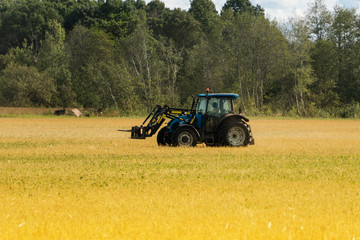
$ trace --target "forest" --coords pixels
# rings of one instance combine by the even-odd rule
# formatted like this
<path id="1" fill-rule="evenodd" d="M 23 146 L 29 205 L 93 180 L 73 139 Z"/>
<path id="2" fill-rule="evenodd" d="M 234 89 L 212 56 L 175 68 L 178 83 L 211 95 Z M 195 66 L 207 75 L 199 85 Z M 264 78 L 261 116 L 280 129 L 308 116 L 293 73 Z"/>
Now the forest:
<path id="1" fill-rule="evenodd" d="M 142 0 L 0 0 L 0 107 L 53 107 L 60 108 L 75 107 L 112 110 L 124 115 L 149 112 L 156 104 L 165 104 L 175 107 L 191 107 L 191 95 L 203 94 L 207 87 L 212 92 L 231 92 L 239 94 L 239 105 L 247 115 L 360 118 L 360 17 L 355 10 L 339 6 L 328 10 L 322 0 L 315 0 L 309 7 L 305 17 L 295 16 L 281 22 L 267 18 L 261 6 L 252 4 L 249 0 L 227 0 L 219 13 L 211 0 L 191 0 L 189 10 L 167 8 L 163 2 L 156 0 L 146 3 Z"/>

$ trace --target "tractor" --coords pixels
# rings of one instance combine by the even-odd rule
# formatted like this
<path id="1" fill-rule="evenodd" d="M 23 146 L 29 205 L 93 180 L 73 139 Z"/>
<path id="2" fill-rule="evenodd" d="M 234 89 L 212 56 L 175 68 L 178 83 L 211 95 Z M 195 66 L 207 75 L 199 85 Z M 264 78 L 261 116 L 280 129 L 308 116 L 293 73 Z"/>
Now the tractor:
<path id="1" fill-rule="evenodd" d="M 241 114 L 241 109 L 237 115 L 234 111 L 234 101 L 238 98 L 238 94 L 228 93 L 209 93 L 208 88 L 206 94 L 199 94 L 197 99 L 193 98 L 191 109 L 172 108 L 166 105 L 162 106 L 158 105 L 152 110 L 141 126 L 135 126 L 130 130 L 118 130 L 123 131 L 131 132 L 131 138 L 136 139 L 144 139 L 152 136 L 160 129 L 157 136 L 157 142 L 159 146 L 178 146 L 191 147 L 195 146 L 199 143 L 204 143 L 208 146 L 229 146 L 234 147 L 245 146 L 254 144 L 254 140 L 248 118 Z M 160 128 L 166 119 L 170 119 L 166 126 Z"/>

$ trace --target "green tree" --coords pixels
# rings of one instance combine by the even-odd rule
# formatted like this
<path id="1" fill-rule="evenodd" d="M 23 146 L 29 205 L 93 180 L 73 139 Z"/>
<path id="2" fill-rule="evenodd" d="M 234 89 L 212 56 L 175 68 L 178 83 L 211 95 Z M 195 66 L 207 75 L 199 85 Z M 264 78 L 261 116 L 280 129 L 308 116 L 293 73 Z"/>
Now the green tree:
<path id="1" fill-rule="evenodd" d="M 53 20 L 49 24 L 49 29 L 45 35 L 45 40 L 43 41 L 41 51 L 40 49 L 38 60 L 36 65 L 39 70 L 43 72 L 46 72 L 48 76 L 52 77 L 55 81 L 57 89 L 57 95 L 58 96 L 54 97 L 53 103 L 59 106 L 66 107 L 74 105 L 75 99 L 75 94 L 72 90 L 71 75 L 69 68 L 69 58 L 65 48 L 65 31 L 62 27 L 58 22 Z"/>
<path id="2" fill-rule="evenodd" d="M 66 46 L 70 54 L 70 68 L 72 79 L 72 88 L 76 94 L 76 98 L 77 102 L 86 107 L 98 107 L 102 105 L 100 96 L 98 95 L 99 85 L 97 81 L 91 81 L 95 78 L 89 78 L 89 68 L 99 68 L 103 62 L 106 62 L 112 59 L 112 52 L 114 48 L 114 43 L 104 32 L 94 29 L 90 30 L 80 25 L 76 25 L 69 35 Z"/>
<path id="3" fill-rule="evenodd" d="M 181 69 L 183 61 L 182 51 L 181 49 L 177 49 L 173 41 L 167 39 L 163 37 L 158 42 L 158 51 L 160 54 L 159 59 L 162 63 L 163 69 L 164 67 L 163 73 L 161 77 L 163 78 L 165 83 L 163 86 L 162 93 L 165 97 L 165 102 L 167 102 L 173 106 L 179 102 L 180 93 L 179 92 L 178 83 L 179 77 L 179 73 Z"/>
<path id="4" fill-rule="evenodd" d="M 192 15 L 187 13 L 187 12 L 180 9 L 175 9 L 172 11 L 168 12 L 165 18 L 164 27 L 164 32 L 167 37 L 173 39 L 178 49 L 179 48 L 185 48 L 189 49 L 198 43 L 199 43 L 201 36 L 202 38 L 202 33 L 200 23 L 194 19 Z"/>
<path id="5" fill-rule="evenodd" d="M 16 1 L 12 0 L 1 0 L 0 3 L 0 14 L 7 11 L 9 8 L 13 7 L 16 3 Z"/>
<path id="6" fill-rule="evenodd" d="M 309 89 L 314 80 L 312 67 L 310 63 L 311 62 L 310 55 L 310 51 L 313 45 L 313 44 L 310 40 L 310 30 L 305 19 L 299 18 L 291 18 L 288 23 L 290 27 L 289 31 L 286 34 L 290 45 L 291 59 L 290 57 L 291 76 L 293 89 L 292 93 L 295 101 L 295 105 L 297 114 L 304 116 L 309 116 L 307 109 L 310 104 L 310 97 L 311 93 Z"/>
<path id="7" fill-rule="evenodd" d="M 222 17 L 224 24 L 223 34 L 226 45 L 224 49 L 226 56 L 223 61 L 223 66 L 229 66 L 224 69 L 224 77 L 227 90 L 236 89 L 241 98 L 242 109 L 245 111 L 250 110 L 262 110 L 265 97 L 269 98 L 268 93 L 273 86 L 272 82 L 283 75 L 284 69 L 287 65 L 284 56 L 287 56 L 287 46 L 285 40 L 275 24 L 271 24 L 268 20 L 262 17 L 257 17 L 248 13 L 244 13 L 240 15 L 223 14 Z"/>
<path id="8" fill-rule="evenodd" d="M 337 60 L 337 52 L 335 44 L 329 40 L 317 40 L 314 46 L 311 51 L 312 66 L 316 77 L 311 87 L 312 93 L 314 93 L 316 97 L 315 98 L 318 107 L 325 108 L 339 105 L 338 98 L 335 87 L 336 87 L 336 80 L 338 75 Z"/>
<path id="9" fill-rule="evenodd" d="M 161 69 L 162 63 L 160 62 L 156 53 L 157 47 L 157 40 L 153 38 L 150 32 L 146 27 L 146 25 L 138 25 L 134 32 L 127 38 L 123 42 L 123 47 L 125 50 L 125 57 L 127 60 L 130 72 L 134 79 L 135 89 L 140 99 L 148 111 L 156 104 L 162 102 L 160 98 L 161 96 L 161 88 L 163 84 L 161 77 Z"/>
<path id="10" fill-rule="evenodd" d="M 158 36 L 163 36 L 164 34 L 164 24 L 166 15 L 170 10 L 166 8 L 164 3 L 159 0 L 152 0 L 154 1 L 150 1 L 147 5 L 146 11 L 147 15 L 147 24 L 149 27 L 153 32 L 155 37 Z"/>
<path id="11" fill-rule="evenodd" d="M 86 75 L 88 76 L 89 82 L 97 83 L 97 89 L 95 93 L 98 99 L 97 107 L 106 108 L 110 108 L 114 107 L 120 113 L 126 111 L 133 111 L 136 107 L 137 102 L 133 100 L 137 99 L 136 98 L 134 89 L 131 83 L 132 79 L 125 67 L 121 64 L 117 64 L 112 61 L 108 61 L 104 62 L 100 62 L 96 68 L 91 67 L 85 68 Z"/>
<path id="12" fill-rule="evenodd" d="M 338 71 L 337 70 L 338 76 L 336 83 L 336 87 L 342 102 L 345 103 L 351 103 L 354 101 L 359 101 L 359 91 L 360 87 L 359 83 L 359 79 L 355 72 L 358 68 L 360 64 L 359 49 L 360 42 L 359 37 L 360 26 L 358 17 L 355 10 L 337 7 L 334 13 L 334 20 L 332 26 L 332 34 L 331 39 L 335 42 L 337 49 L 338 63 L 337 61 Z"/>
<path id="13" fill-rule="evenodd" d="M 53 79 L 42 73 L 39 73 L 35 67 L 23 66 L 11 63 L 1 72 L 0 79 L 0 105 L 5 106 L 50 106 L 52 103 L 52 96 L 55 91 L 55 85 Z"/>
<path id="14" fill-rule="evenodd" d="M 329 39 L 330 35 L 331 26 L 332 22 L 332 18 L 331 14 L 327 9 L 323 1 L 324 0 L 315 0 L 313 4 L 311 5 L 310 6 L 307 16 L 310 26 L 310 30 L 315 41 L 318 40 Z"/>
<path id="15" fill-rule="evenodd" d="M 190 4 L 190 7 L 189 12 L 193 15 L 195 19 L 201 23 L 202 30 L 205 32 L 210 32 L 214 25 L 218 14 L 214 4 L 211 0 L 192 0 Z"/>
<path id="16" fill-rule="evenodd" d="M 8 53 L 5 55 L 0 55 L 0 58 L 2 65 L 0 68 L 1 69 L 5 68 L 8 64 L 13 63 L 20 65 L 29 66 L 34 66 L 35 64 L 35 59 L 33 53 L 32 46 L 29 46 L 26 41 L 25 41 L 22 48 L 18 47 L 9 49 Z"/>
<path id="17" fill-rule="evenodd" d="M 97 11 L 97 16 L 101 19 L 106 19 L 111 15 L 115 14 L 115 15 L 120 13 L 123 12 L 123 1 L 121 0 L 108 0 L 106 1 L 98 7 Z"/>
<path id="18" fill-rule="evenodd" d="M 105 20 L 99 20 L 99 21 L 96 25 L 98 28 L 113 36 L 115 39 L 119 40 L 126 37 L 127 36 L 134 31 L 135 28 L 138 21 L 131 13 L 122 12 L 114 14 L 110 14 Z"/>
<path id="19" fill-rule="evenodd" d="M 67 13 L 65 19 L 64 26 L 66 30 L 72 30 L 74 26 L 78 23 L 80 23 L 85 26 L 88 27 L 94 26 L 97 22 L 96 13 L 97 15 L 97 9 L 99 5 L 96 1 L 88 0 L 77 0 L 73 6 L 71 8 L 71 12 Z"/>
<path id="20" fill-rule="evenodd" d="M 322 109 L 338 105 L 338 97 L 335 91 L 337 72 L 337 56 L 335 43 L 329 40 L 331 36 L 331 27 L 333 20 L 331 14 L 327 9 L 323 1 L 324 0 L 315 0 L 313 4 L 310 7 L 307 16 L 309 23 L 309 28 L 314 45 L 311 50 L 311 62 L 315 77 L 314 81 L 311 85 L 311 90 L 316 106 Z"/>
<path id="21" fill-rule="evenodd" d="M 234 13 L 238 13 L 241 14 L 246 12 L 252 15 L 259 16 L 263 16 L 264 14 L 264 9 L 259 5 L 253 6 L 249 0 L 227 0 L 222 9 L 222 11 L 224 11 L 228 9 L 232 9 Z"/>
<path id="22" fill-rule="evenodd" d="M 32 48 L 35 54 L 39 52 L 41 40 L 44 39 L 45 32 L 48 28 L 48 24 L 52 18 L 53 19 L 61 22 L 61 17 L 53 7 L 45 2 L 34 0 L 30 0 L 25 2 L 20 1 L 9 8 L 3 13 L 1 15 L 0 36 L 0 53 L 5 54 L 10 48 L 21 47 L 25 40 Z"/>

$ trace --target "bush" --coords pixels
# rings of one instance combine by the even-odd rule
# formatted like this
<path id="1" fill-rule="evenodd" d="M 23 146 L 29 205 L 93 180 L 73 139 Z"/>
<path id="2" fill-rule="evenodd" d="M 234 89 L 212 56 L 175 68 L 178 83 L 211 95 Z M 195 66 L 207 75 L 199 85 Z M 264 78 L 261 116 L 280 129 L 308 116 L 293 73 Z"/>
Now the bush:
<path id="1" fill-rule="evenodd" d="M 345 118 L 360 118 L 360 107 L 359 103 L 352 103 L 354 104 L 350 104 L 344 105 L 339 108 L 338 109 L 338 117 Z"/>
<path id="2" fill-rule="evenodd" d="M 54 80 L 50 78 L 45 74 L 39 73 L 36 68 L 32 67 L 23 66 L 15 64 L 10 64 L 2 71 L 2 75 L 0 78 L 0 104 L 6 106 L 50 106 L 53 95 L 56 92 L 55 87 Z"/>

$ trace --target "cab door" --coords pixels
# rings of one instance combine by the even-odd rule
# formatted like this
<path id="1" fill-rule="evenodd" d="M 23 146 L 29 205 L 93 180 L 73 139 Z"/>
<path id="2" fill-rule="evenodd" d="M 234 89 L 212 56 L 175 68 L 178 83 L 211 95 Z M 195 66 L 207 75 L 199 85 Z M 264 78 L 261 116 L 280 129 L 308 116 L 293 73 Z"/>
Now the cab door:
<path id="1" fill-rule="evenodd" d="M 205 123 L 205 116 L 206 112 L 207 104 L 208 99 L 204 97 L 200 97 L 202 98 L 199 98 L 196 108 L 196 119 L 197 123 L 196 123 L 198 130 L 199 128 L 202 135 L 202 130 Z"/>
<path id="2" fill-rule="evenodd" d="M 214 98 L 209 98 L 207 105 L 206 118 L 206 132 L 214 132 L 217 125 L 220 119 L 225 115 L 233 112 L 232 105 L 232 99 L 228 98 L 216 98 L 212 97 Z"/>

